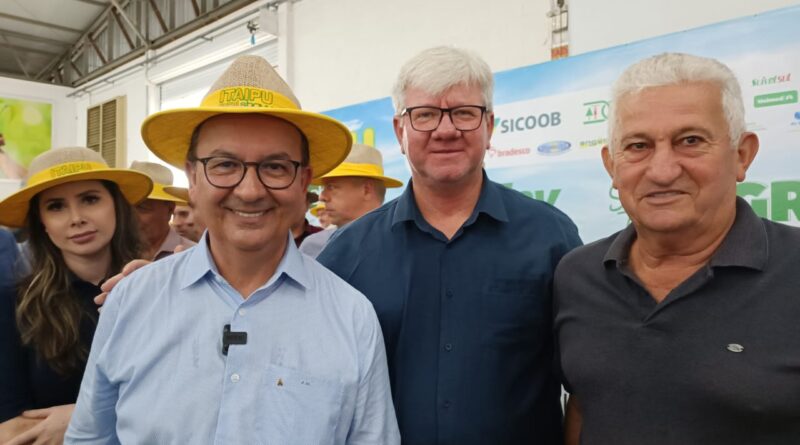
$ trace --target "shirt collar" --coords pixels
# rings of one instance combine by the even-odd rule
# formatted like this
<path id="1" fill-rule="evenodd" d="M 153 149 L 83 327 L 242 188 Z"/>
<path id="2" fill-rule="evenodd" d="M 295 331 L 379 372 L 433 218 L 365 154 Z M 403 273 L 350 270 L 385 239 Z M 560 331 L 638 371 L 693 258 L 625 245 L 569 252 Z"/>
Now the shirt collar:
<path id="1" fill-rule="evenodd" d="M 509 221 L 507 210 L 499 187 L 504 187 L 489 180 L 484 169 L 482 176 L 482 182 L 481 189 L 478 200 L 472 214 L 463 225 L 468 226 L 474 222 L 479 214 L 484 213 L 498 221 L 505 222 Z M 391 225 L 394 226 L 398 223 L 406 221 L 413 221 L 420 223 L 423 218 L 414 198 L 413 189 L 413 179 L 411 179 L 403 193 L 399 197 L 392 220 Z"/>
<path id="2" fill-rule="evenodd" d="M 768 259 L 768 238 L 763 222 L 744 199 L 736 197 L 736 214 L 734 222 L 731 228 L 709 262 L 710 267 L 727 266 L 739 266 L 759 270 L 763 270 Z M 620 232 L 609 247 L 604 258 L 604 263 L 611 261 L 618 263 L 627 261 L 631 246 L 636 237 L 635 227 L 631 224 Z"/>
<path id="3" fill-rule="evenodd" d="M 211 254 L 208 244 L 209 232 L 205 231 L 196 246 L 188 251 L 187 265 L 180 284 L 182 288 L 190 286 L 210 273 L 221 276 Z M 305 264 L 306 259 L 301 255 L 289 231 L 287 235 L 287 247 L 273 275 L 266 283 L 272 282 L 284 274 L 305 288 L 310 288 L 311 282 Z"/>

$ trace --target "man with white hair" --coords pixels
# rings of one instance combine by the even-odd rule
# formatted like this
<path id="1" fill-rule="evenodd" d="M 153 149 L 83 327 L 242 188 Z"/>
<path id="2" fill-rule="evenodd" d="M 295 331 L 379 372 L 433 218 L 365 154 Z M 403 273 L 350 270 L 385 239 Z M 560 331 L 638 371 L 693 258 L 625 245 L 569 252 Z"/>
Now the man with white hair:
<path id="1" fill-rule="evenodd" d="M 602 151 L 603 162 L 633 224 L 618 233 L 567 254 L 555 275 L 555 331 L 564 383 L 571 395 L 567 412 L 566 432 L 568 444 L 800 444 L 800 301 L 799 297 L 800 230 L 759 218 L 736 192 L 759 148 L 758 136 L 746 131 L 740 86 L 729 68 L 715 60 L 683 54 L 661 54 L 636 63 L 623 73 L 613 88 L 609 143 Z"/>
<path id="2" fill-rule="evenodd" d="M 317 259 L 366 295 L 376 308 L 385 338 L 394 402 L 404 444 L 561 444 L 560 386 L 552 368 L 553 355 L 551 297 L 552 274 L 562 255 L 580 243 L 576 227 L 566 215 L 546 203 L 536 201 L 488 179 L 482 167 L 494 125 L 492 106 L 493 76 L 487 64 L 473 53 L 445 46 L 424 51 L 403 65 L 394 92 L 394 128 L 402 152 L 408 157 L 412 179 L 401 196 L 346 226 L 328 244 Z"/>

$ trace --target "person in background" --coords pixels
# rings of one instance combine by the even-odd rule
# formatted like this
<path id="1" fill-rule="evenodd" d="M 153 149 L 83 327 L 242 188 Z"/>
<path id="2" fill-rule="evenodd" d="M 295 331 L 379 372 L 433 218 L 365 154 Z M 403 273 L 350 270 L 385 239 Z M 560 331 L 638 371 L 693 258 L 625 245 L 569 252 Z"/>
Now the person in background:
<path id="1" fill-rule="evenodd" d="M 152 181 L 145 175 L 137 172 L 109 168 L 99 154 L 86 148 L 62 148 L 48 151 L 33 159 L 23 188 L 0 202 L 0 224 L 11 227 L 27 227 L 29 233 L 28 246 L 32 271 L 16 285 L 3 281 L 0 297 L 0 443 L 16 445 L 32 443 L 61 443 L 77 397 L 97 319 L 97 311 L 92 299 L 99 291 L 99 286 L 106 278 L 119 272 L 126 263 L 140 256 L 141 245 L 132 205 L 146 197 L 152 188 Z"/>
<path id="2" fill-rule="evenodd" d="M 305 200 L 296 202 L 295 205 L 295 222 L 291 225 L 291 230 L 296 246 L 300 246 L 305 239 L 310 235 L 324 230 L 321 227 L 310 224 L 307 219 L 306 215 L 313 203 L 318 200 L 318 196 L 315 192 L 307 191 Z"/>
<path id="3" fill-rule="evenodd" d="M 325 207 L 325 214 L 332 224 L 341 228 L 358 218 L 382 205 L 384 200 L 386 188 L 402 187 L 402 182 L 384 175 L 382 155 L 376 148 L 361 144 L 353 144 L 353 148 L 345 161 L 330 172 L 314 180 L 312 184 L 324 186 L 320 198 Z M 335 231 L 324 230 L 307 237 L 300 246 L 300 251 L 315 258 L 323 248 Z"/>
<path id="4" fill-rule="evenodd" d="M 205 230 L 205 227 L 196 215 L 190 202 L 186 204 L 176 204 L 171 224 L 180 236 L 193 242 L 198 242 Z"/>
<path id="5" fill-rule="evenodd" d="M 602 148 L 602 159 L 632 224 L 620 232 L 569 253 L 558 266 L 555 278 L 555 330 L 564 384 L 569 393 L 566 425 L 568 444 L 663 445 L 800 444 L 800 229 L 762 219 L 735 193 L 759 150 L 759 138 L 747 129 L 740 85 L 730 68 L 715 60 L 686 54 L 667 53 L 644 59 L 627 68 L 612 87 L 608 145 Z"/>
<path id="6" fill-rule="evenodd" d="M 373 308 L 364 296 L 313 260 L 299 253 L 290 231 L 299 203 L 306 207 L 306 192 L 314 172 L 325 175 L 346 157 L 352 142 L 349 130 L 333 118 L 302 110 L 292 92 L 267 60 L 256 56 L 238 57 L 211 88 L 199 107 L 161 111 L 147 118 L 142 127 L 143 140 L 156 155 L 172 165 L 183 165 L 189 180 L 189 196 L 207 229 L 197 246 L 143 267 L 118 283 L 104 304 L 78 400 L 64 443 L 288 444 L 397 445 L 400 441 L 390 393 L 382 333 Z"/>
<path id="7" fill-rule="evenodd" d="M 423 51 L 402 66 L 394 91 L 394 131 L 411 169 L 411 180 L 400 197 L 350 223 L 332 238 L 317 260 L 366 295 L 375 306 L 385 337 L 393 394 L 403 442 L 408 445 L 425 444 L 562 444 L 561 388 L 553 368 L 551 285 L 555 266 L 564 254 L 581 243 L 576 227 L 567 216 L 555 208 L 490 180 L 482 168 L 494 125 L 492 102 L 493 80 L 489 66 L 471 51 L 441 46 Z"/>
<path id="8" fill-rule="evenodd" d="M 325 210 L 325 203 L 318 200 L 309 211 L 311 215 L 317 218 L 320 227 L 326 230 L 336 229 L 336 226 L 331 224 L 330 218 L 328 216 Z"/>
<path id="9" fill-rule="evenodd" d="M 133 161 L 130 166 L 131 170 L 142 172 L 147 175 L 153 180 L 154 188 L 148 198 L 137 204 L 135 208 L 143 238 L 147 247 L 142 258 L 157 260 L 172 254 L 179 245 L 182 250 L 195 245 L 195 242 L 179 235 L 175 229 L 171 227 L 170 223 L 176 204 L 186 205 L 186 202 L 165 191 L 166 186 L 174 189 L 172 172 L 166 167 L 157 163 L 140 161 Z"/>

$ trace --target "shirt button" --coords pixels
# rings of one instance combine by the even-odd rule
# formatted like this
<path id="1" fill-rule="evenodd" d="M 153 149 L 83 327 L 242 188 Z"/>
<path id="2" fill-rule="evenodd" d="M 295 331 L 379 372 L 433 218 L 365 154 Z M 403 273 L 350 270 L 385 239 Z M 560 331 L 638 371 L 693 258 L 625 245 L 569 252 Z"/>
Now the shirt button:
<path id="1" fill-rule="evenodd" d="M 446 290 L 446 295 L 448 298 L 452 298 L 453 296 L 453 291 L 449 289 Z"/>
<path id="2" fill-rule="evenodd" d="M 450 408 L 451 404 L 452 403 L 448 400 L 445 400 L 443 403 L 443 407 L 446 409 Z"/>
<path id="3" fill-rule="evenodd" d="M 244 309 L 239 309 L 238 313 L 240 316 L 244 316 L 246 312 L 246 310 Z"/>
<path id="4" fill-rule="evenodd" d="M 239 382 L 240 378 L 239 374 L 235 373 L 230 376 L 230 378 L 231 382 L 235 383 Z"/>
<path id="5" fill-rule="evenodd" d="M 444 347 L 445 351 L 449 351 L 448 352 L 452 351 L 453 347 L 452 344 L 448 343 L 444 345 Z"/>

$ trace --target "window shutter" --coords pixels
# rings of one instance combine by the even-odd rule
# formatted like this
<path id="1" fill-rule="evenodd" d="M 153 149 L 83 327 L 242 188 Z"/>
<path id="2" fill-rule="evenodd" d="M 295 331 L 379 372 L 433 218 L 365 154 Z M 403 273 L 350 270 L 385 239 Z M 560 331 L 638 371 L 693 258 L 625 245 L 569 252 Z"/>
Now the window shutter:
<path id="1" fill-rule="evenodd" d="M 87 147 L 101 154 L 110 167 L 125 168 L 125 106 L 126 102 L 124 96 L 120 96 L 96 106 L 87 109 Z"/>

